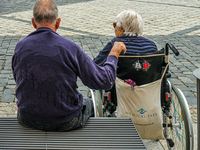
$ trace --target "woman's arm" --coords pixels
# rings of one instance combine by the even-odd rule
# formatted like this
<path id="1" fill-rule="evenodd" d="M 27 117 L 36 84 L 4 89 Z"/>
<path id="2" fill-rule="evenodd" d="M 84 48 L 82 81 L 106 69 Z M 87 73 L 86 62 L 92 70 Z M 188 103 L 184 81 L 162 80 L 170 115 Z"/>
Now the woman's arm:
<path id="1" fill-rule="evenodd" d="M 107 56 L 108 56 L 112 48 L 112 45 L 110 41 L 108 44 L 107 42 L 107 44 L 103 49 L 103 51 L 102 49 L 96 58 L 95 57 L 93 61 L 98 65 L 100 66 L 104 66 L 103 65 L 106 61 L 107 60 Z"/>

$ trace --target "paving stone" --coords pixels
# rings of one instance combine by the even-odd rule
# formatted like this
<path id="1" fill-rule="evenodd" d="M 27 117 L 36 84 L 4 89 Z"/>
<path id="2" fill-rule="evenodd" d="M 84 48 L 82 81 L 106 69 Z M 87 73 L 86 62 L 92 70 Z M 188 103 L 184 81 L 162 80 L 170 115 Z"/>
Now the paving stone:
<path id="1" fill-rule="evenodd" d="M 0 83 L 0 87 L 4 87 L 8 84 L 6 82 L 4 83 Z"/>
<path id="2" fill-rule="evenodd" d="M 171 75 L 171 78 L 176 78 L 176 76 L 171 72 L 170 71 Z"/>
<path id="3" fill-rule="evenodd" d="M 186 77 L 189 77 L 192 81 L 196 83 L 196 79 L 197 80 L 195 76 L 192 74 L 194 73 L 190 74 L 187 74 Z"/>
<path id="4" fill-rule="evenodd" d="M 10 70 L 3 70 L 2 69 L 1 74 L 9 74 L 10 72 Z"/>
<path id="5" fill-rule="evenodd" d="M 4 87 L 0 87 L 0 92 L 1 94 L 4 89 Z"/>
<path id="6" fill-rule="evenodd" d="M 5 112 L 6 111 L 0 111 L 0 116 L 2 117 L 6 117 Z"/>
<path id="7" fill-rule="evenodd" d="M 13 74 L 10 74 L 8 79 L 10 80 L 14 80 Z"/>
<path id="8" fill-rule="evenodd" d="M 184 93 L 185 97 L 194 97 L 194 93 L 193 95 L 192 91 L 181 91 Z"/>
<path id="9" fill-rule="evenodd" d="M 183 84 L 184 85 L 179 85 L 178 87 L 181 91 L 185 91 L 192 90 L 190 88 Z"/>
<path id="10" fill-rule="evenodd" d="M 14 95 L 7 94 L 3 94 L 1 98 L 1 102 L 13 102 L 14 100 Z"/>
<path id="11" fill-rule="evenodd" d="M 197 87 L 190 87 L 191 91 L 195 93 L 196 93 L 197 89 Z"/>
<path id="12" fill-rule="evenodd" d="M 169 70 L 177 77 L 185 77 L 185 75 L 181 72 L 180 71 L 178 72 L 179 71 L 175 72 L 173 70 Z"/>
<path id="13" fill-rule="evenodd" d="M 12 110 L 11 111 L 7 111 L 6 115 L 7 113 L 7 116 L 11 117 L 12 115 L 16 115 L 16 112 Z"/>
<path id="14" fill-rule="evenodd" d="M 182 85 L 183 83 L 179 80 L 175 78 L 169 78 L 169 81 L 175 85 Z"/>
<path id="15" fill-rule="evenodd" d="M 196 87 L 196 84 L 189 83 L 185 83 L 185 85 L 191 88 L 192 87 Z"/>
<path id="16" fill-rule="evenodd" d="M 185 67 L 180 67 L 182 68 L 178 68 L 183 72 L 190 72 L 190 70 Z"/>
<path id="17" fill-rule="evenodd" d="M 191 105 L 197 105 L 197 98 L 193 97 L 186 97 L 187 102 Z"/>
<path id="18" fill-rule="evenodd" d="M 189 75 L 193 75 L 193 72 L 189 71 L 191 72 L 183 72 L 184 75 L 188 76 Z"/>
<path id="19" fill-rule="evenodd" d="M 5 89 L 4 92 L 4 94 L 9 95 L 13 95 L 15 93 L 15 89 Z"/>
<path id="20" fill-rule="evenodd" d="M 188 69 L 192 72 L 197 69 L 198 69 L 198 68 L 194 66 L 195 67 L 189 67 Z"/>
<path id="21" fill-rule="evenodd" d="M 6 74 L 0 74 L 0 79 L 4 78 L 8 78 L 8 75 Z"/>
<path id="22" fill-rule="evenodd" d="M 85 91 L 88 89 L 87 87 L 83 85 L 79 85 L 78 88 L 79 92 L 80 91 L 86 90 Z"/>
<path id="23" fill-rule="evenodd" d="M 8 85 L 16 85 L 15 80 L 9 80 L 8 83 Z"/>
<path id="24" fill-rule="evenodd" d="M 182 82 L 187 83 L 195 83 L 188 77 L 178 77 Z"/>
<path id="25" fill-rule="evenodd" d="M 87 91 L 83 90 L 84 91 L 79 91 L 85 98 L 87 95 Z"/>
<path id="26" fill-rule="evenodd" d="M 0 107 L 6 107 L 10 104 L 7 103 L 0 103 Z"/>
<path id="27" fill-rule="evenodd" d="M 8 79 L 2 78 L 0 78 L 0 83 L 7 83 L 8 81 Z"/>

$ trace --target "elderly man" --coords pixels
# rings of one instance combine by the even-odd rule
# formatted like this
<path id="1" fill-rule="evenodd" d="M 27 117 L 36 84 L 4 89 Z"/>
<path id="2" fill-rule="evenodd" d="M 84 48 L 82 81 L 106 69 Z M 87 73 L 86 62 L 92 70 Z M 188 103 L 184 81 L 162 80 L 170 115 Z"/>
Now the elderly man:
<path id="1" fill-rule="evenodd" d="M 17 85 L 16 96 L 18 100 L 17 102 L 18 110 L 18 120 L 26 126 L 48 131 L 65 131 L 74 129 L 83 126 L 87 120 L 92 114 L 92 109 L 93 105 L 91 100 L 88 98 L 84 98 L 77 90 L 77 78 L 78 76 L 87 87 L 94 89 L 109 89 L 113 86 L 116 76 L 116 71 L 118 56 L 122 50 L 126 51 L 125 45 L 121 42 L 116 42 L 113 47 L 103 67 L 96 65 L 83 51 L 80 47 L 71 41 L 64 38 L 57 34 L 56 31 L 59 27 L 61 19 L 58 16 L 58 12 L 56 4 L 51 0 L 39 0 L 34 5 L 32 23 L 36 30 L 19 42 L 16 46 L 12 61 L 13 74 Z"/>

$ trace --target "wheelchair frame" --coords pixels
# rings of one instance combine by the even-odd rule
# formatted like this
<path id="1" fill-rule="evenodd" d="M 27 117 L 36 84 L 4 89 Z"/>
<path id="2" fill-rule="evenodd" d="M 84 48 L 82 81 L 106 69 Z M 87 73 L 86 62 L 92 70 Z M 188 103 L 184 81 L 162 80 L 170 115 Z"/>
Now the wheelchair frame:
<path id="1" fill-rule="evenodd" d="M 170 73 L 168 72 L 169 68 L 168 68 L 162 82 L 161 95 L 161 106 L 163 114 L 163 130 L 165 138 L 167 142 L 168 149 L 171 150 L 193 150 L 194 140 L 192 122 L 188 105 L 187 101 L 182 91 L 171 84 L 169 80 L 167 78 L 171 77 Z M 112 109 L 113 105 L 109 100 L 109 92 L 95 90 L 89 89 L 87 95 L 88 97 L 92 97 L 93 103 L 94 103 L 95 117 L 111 117 L 110 110 Z M 165 65 L 169 63 L 169 48 L 174 52 L 177 57 L 179 53 L 174 46 L 170 43 L 166 43 L 164 51 L 165 53 Z"/>

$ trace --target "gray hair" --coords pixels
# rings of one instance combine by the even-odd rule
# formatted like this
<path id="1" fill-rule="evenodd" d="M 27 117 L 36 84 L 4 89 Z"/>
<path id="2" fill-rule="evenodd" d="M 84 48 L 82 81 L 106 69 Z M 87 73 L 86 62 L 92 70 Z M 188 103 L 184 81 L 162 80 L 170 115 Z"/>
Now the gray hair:
<path id="1" fill-rule="evenodd" d="M 116 20 L 116 25 L 119 27 L 123 26 L 124 30 L 125 30 L 124 34 L 131 36 L 135 36 L 134 35 L 138 36 L 142 36 L 143 32 L 143 20 L 141 16 L 136 12 L 131 10 L 128 10 L 124 11 L 117 15 Z"/>
<path id="2" fill-rule="evenodd" d="M 35 3 L 33 11 L 33 16 L 36 24 L 45 24 L 49 23 L 51 24 L 55 24 L 58 17 L 58 10 L 56 5 L 53 0 L 39 0 Z"/>

